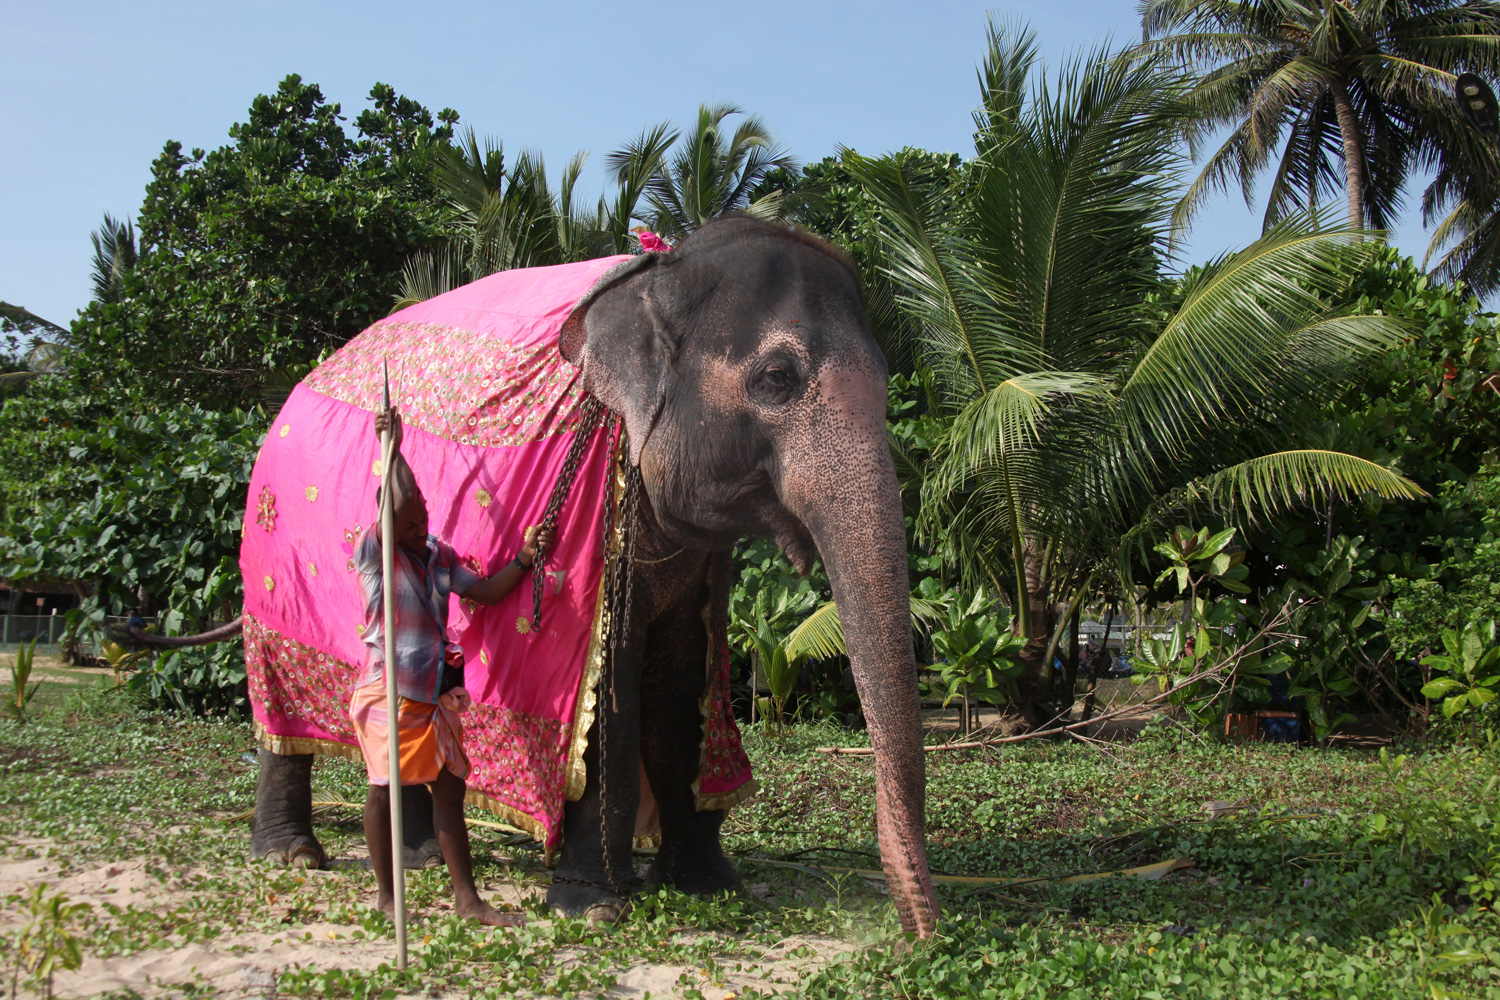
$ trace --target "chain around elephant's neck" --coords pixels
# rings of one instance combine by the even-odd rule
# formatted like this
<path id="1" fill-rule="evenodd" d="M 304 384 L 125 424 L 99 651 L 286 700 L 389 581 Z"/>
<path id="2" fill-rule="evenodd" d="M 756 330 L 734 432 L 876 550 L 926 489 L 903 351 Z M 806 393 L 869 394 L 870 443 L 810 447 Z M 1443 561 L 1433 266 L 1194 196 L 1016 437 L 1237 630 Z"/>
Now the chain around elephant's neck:
<path id="1" fill-rule="evenodd" d="M 609 419 L 600 420 L 608 412 L 595 396 L 588 395 L 580 406 L 579 421 L 561 470 L 548 501 L 542 520 L 542 528 L 554 528 L 573 485 L 585 448 L 595 429 L 602 422 L 607 428 Z M 533 616 L 530 630 L 535 633 L 540 628 L 542 600 L 546 576 L 545 561 L 548 555 L 547 549 L 539 544 L 533 562 L 532 578 Z"/>

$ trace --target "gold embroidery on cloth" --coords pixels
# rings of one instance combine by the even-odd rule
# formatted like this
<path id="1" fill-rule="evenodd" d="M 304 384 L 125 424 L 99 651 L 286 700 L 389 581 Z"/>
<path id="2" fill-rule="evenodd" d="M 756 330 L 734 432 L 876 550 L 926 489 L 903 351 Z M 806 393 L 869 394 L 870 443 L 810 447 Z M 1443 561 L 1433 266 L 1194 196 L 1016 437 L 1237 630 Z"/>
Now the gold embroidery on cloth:
<path id="1" fill-rule="evenodd" d="M 595 616 L 580 683 L 572 735 L 567 760 L 565 799 L 575 801 L 582 797 L 586 784 L 586 770 L 582 759 L 588 743 L 587 733 L 594 723 L 599 679 L 601 674 L 605 640 L 609 626 L 605 595 L 609 575 L 607 569 L 602 573 L 596 601 Z M 622 549 L 623 527 L 619 514 L 625 483 L 623 460 L 626 439 L 622 432 L 610 459 L 614 479 L 612 527 L 607 558 L 617 558 Z"/>
<path id="2" fill-rule="evenodd" d="M 269 733 L 262 722 L 257 720 L 254 725 L 254 739 L 267 751 L 279 755 L 314 754 L 362 760 L 362 755 L 357 745 L 346 744 L 336 741 L 310 737 L 281 736 Z"/>
<path id="3" fill-rule="evenodd" d="M 716 656 L 717 646 L 711 625 L 711 615 L 712 607 L 711 603 L 702 608 L 701 619 L 708 636 L 704 693 L 698 702 L 702 720 L 699 750 L 700 765 L 706 759 L 713 706 L 713 686 L 719 667 Z M 696 811 L 721 810 L 728 810 L 754 796 L 760 789 L 759 783 L 753 776 L 736 788 L 725 792 L 706 795 L 700 791 L 701 769 L 699 776 L 694 778 L 691 789 L 695 797 L 695 807 Z"/>
<path id="4" fill-rule="evenodd" d="M 276 504 L 276 497 L 268 486 L 263 486 L 257 500 L 257 512 L 256 523 L 268 533 L 274 532 L 277 515 Z"/>
<path id="5" fill-rule="evenodd" d="M 318 487 L 314 485 L 309 485 L 305 491 L 305 496 L 308 502 L 317 502 L 319 495 L 319 491 Z"/>
<path id="6" fill-rule="evenodd" d="M 279 432 L 279 436 L 283 438 L 287 436 L 290 430 L 289 424 L 283 424 Z"/>
<path id="7" fill-rule="evenodd" d="M 479 507 L 486 510 L 491 504 L 493 499 L 491 493 L 484 489 L 478 489 L 475 494 L 475 500 Z"/>
<path id="8" fill-rule="evenodd" d="M 377 323 L 309 374 L 302 384 L 313 392 L 373 412 L 381 406 L 381 359 L 389 354 L 403 358 L 406 385 L 398 401 L 406 424 L 460 444 L 487 447 L 518 445 L 577 430 L 583 396 L 579 370 L 563 359 L 551 343 L 516 348 L 506 341 L 496 346 L 494 335 L 445 325 L 396 321 Z"/>

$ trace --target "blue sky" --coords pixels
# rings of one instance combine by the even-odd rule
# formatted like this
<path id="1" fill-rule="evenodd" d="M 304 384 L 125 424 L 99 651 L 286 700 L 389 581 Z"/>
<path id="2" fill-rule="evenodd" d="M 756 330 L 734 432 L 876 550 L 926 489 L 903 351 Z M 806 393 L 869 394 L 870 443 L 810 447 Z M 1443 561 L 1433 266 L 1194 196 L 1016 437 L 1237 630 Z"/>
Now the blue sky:
<path id="1" fill-rule="evenodd" d="M 589 201 L 602 186 L 602 156 L 649 124 L 665 119 L 686 125 L 702 101 L 731 101 L 761 116 L 801 160 L 818 160 L 841 143 L 871 154 L 910 145 L 969 154 L 976 67 L 984 46 L 986 5 L 952 0 L 833 2 L 814 0 L 729 4 L 660 0 L 652 4 L 468 2 L 419 3 L 234 0 L 11 3 L 0 9 L 0 135 L 7 137 L 0 172 L 0 297 L 65 325 L 88 300 L 89 234 L 104 212 L 133 216 L 141 203 L 151 161 L 168 138 L 208 149 L 223 144 L 254 98 L 292 71 L 315 83 L 353 119 L 376 80 L 436 110 L 453 106 L 479 133 L 503 139 L 507 149 L 538 148 L 556 170 L 578 148 L 592 152 L 594 167 L 579 189 Z M 1105 39 L 1132 40 L 1139 32 L 1133 0 L 1056 0 L 988 8 L 1031 24 L 1050 63 Z M 1259 216 L 1236 195 L 1219 199 L 1201 218 L 1183 252 L 1190 263 L 1254 239 Z M 1427 242 L 1413 209 L 1394 235 L 1402 250 L 1420 255 Z"/>

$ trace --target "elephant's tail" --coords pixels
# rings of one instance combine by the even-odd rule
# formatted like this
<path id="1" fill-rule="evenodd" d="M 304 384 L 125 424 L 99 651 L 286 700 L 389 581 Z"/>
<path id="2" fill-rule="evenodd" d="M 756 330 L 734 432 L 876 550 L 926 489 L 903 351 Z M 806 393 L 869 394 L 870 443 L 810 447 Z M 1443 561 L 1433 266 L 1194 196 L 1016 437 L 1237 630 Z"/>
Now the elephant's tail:
<path id="1" fill-rule="evenodd" d="M 136 644 L 155 649 L 172 649 L 205 645 L 227 640 L 240 634 L 243 627 L 243 616 L 215 629 L 197 635 L 168 637 L 148 634 L 135 625 L 129 628 L 130 637 Z"/>

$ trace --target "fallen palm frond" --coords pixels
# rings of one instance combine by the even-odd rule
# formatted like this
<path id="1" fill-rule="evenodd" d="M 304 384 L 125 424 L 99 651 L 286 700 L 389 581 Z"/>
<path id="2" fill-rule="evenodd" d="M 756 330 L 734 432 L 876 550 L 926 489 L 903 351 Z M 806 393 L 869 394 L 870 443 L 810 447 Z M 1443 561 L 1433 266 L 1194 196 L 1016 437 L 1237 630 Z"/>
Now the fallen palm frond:
<path id="1" fill-rule="evenodd" d="M 1154 881 L 1172 872 L 1196 866 L 1190 858 L 1180 857 L 1147 865 L 1124 869 L 1056 877 L 990 877 L 935 874 L 931 876 L 935 883 L 965 885 L 987 888 L 993 886 L 1024 886 L 1048 884 L 1064 885 L 1122 876 Z M 884 871 L 831 865 L 821 865 L 755 857 L 746 857 L 745 861 L 827 877 L 827 873 L 846 874 L 883 881 L 886 877 Z"/>

